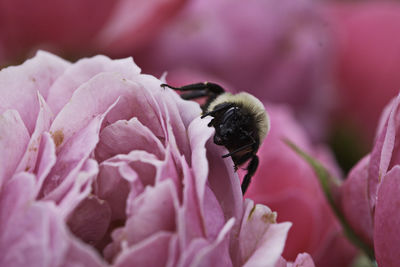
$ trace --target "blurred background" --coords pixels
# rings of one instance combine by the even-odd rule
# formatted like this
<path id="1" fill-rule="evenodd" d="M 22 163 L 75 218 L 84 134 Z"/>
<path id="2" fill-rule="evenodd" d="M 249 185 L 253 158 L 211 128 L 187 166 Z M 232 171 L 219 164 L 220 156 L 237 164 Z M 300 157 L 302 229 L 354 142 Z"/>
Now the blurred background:
<path id="1" fill-rule="evenodd" d="M 304 133 L 308 146 L 316 147 L 322 144 L 329 150 L 340 167 L 341 176 L 345 177 L 348 172 L 363 155 L 370 151 L 382 109 L 400 90 L 400 1 L 368 0 L 351 1 L 303 0 L 103 0 L 46 0 L 36 1 L 14 0 L 0 0 L 0 67 L 19 64 L 31 57 L 40 49 L 50 51 L 70 61 L 103 53 L 112 58 L 132 56 L 143 72 L 160 77 L 167 71 L 167 82 L 176 86 L 202 81 L 218 82 L 231 92 L 248 91 L 264 102 L 267 108 L 269 104 L 287 110 Z M 304 250 L 314 253 L 312 248 L 293 245 L 284 255 L 290 259 Z M 315 254 L 317 265 L 322 266 L 323 257 Z M 350 252 L 348 263 L 354 258 Z M 268 169 L 259 175 L 267 175 Z"/>

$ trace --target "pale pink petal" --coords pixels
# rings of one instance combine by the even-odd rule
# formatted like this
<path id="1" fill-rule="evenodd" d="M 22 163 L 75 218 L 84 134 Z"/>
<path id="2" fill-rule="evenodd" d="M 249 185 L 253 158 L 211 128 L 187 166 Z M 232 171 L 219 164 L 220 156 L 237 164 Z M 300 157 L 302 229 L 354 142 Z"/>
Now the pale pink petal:
<path id="1" fill-rule="evenodd" d="M 83 266 L 88 267 L 105 267 L 109 265 L 102 260 L 99 256 L 97 252 L 90 247 L 71 236 L 70 235 L 71 241 L 69 247 L 64 260 L 61 266 L 64 267 L 79 267 Z"/>
<path id="2" fill-rule="evenodd" d="M 302 253 L 297 256 L 295 261 L 293 264 L 289 264 L 288 267 L 315 267 L 315 265 L 312 258 L 311 257 L 308 253 Z"/>
<path id="3" fill-rule="evenodd" d="M 222 208 L 215 195 L 213 191 L 207 186 L 205 191 L 203 208 L 204 210 L 204 222 L 206 233 L 206 237 L 210 240 L 216 239 L 218 235 L 222 230 L 224 226 L 225 220 L 224 214 Z"/>
<path id="4" fill-rule="evenodd" d="M 174 187 L 170 181 L 167 180 L 162 182 L 155 187 L 147 187 L 143 193 L 133 200 L 134 202 L 129 206 L 131 210 L 129 212 L 130 215 L 125 224 L 125 239 L 129 245 L 135 244 L 143 240 L 160 231 L 168 231 L 172 232 L 176 231 L 175 220 L 175 216 L 174 197 L 176 200 L 176 195 Z"/>
<path id="5" fill-rule="evenodd" d="M 193 101 L 188 101 L 181 98 L 178 94 L 170 92 L 170 90 L 166 90 L 169 92 L 168 95 L 172 102 L 177 106 L 179 114 L 186 129 L 187 128 L 188 128 L 190 124 L 195 118 L 200 116 L 202 112 L 202 111 L 199 105 Z"/>
<path id="6" fill-rule="evenodd" d="M 376 200 L 378 189 L 379 191 L 379 185 L 389 168 L 392 158 L 393 150 L 395 146 L 395 140 L 397 128 L 400 123 L 398 119 L 400 99 L 400 95 L 399 94 L 393 103 L 391 112 L 385 125 L 380 134 L 377 138 L 373 149 L 371 153 L 370 160 L 369 174 L 368 183 L 368 190 L 370 205 L 373 210 Z"/>
<path id="7" fill-rule="evenodd" d="M 141 242 L 122 251 L 116 260 L 114 264 L 115 267 L 147 266 L 152 267 L 165 266 L 168 261 L 169 256 L 169 246 L 173 238 L 174 234 L 169 232 L 160 232 L 152 234 L 148 239 Z"/>
<path id="8" fill-rule="evenodd" d="M 160 87 L 160 80 L 148 75 L 141 75 L 138 79 L 141 84 L 145 84 L 147 89 L 151 91 L 160 113 L 159 116 L 163 123 L 162 125 L 164 128 L 166 141 L 174 147 L 175 143 L 180 153 L 185 155 L 186 160 L 190 162 L 191 154 L 187 131 L 188 126 L 188 122 L 185 123 L 183 119 L 178 106 L 175 100 L 177 95 L 173 90 L 167 88 L 165 89 Z M 195 110 L 199 108 L 197 104 L 191 101 L 186 101 L 191 103 L 191 108 Z M 188 112 L 187 117 L 194 112 Z M 199 116 L 200 112 L 196 115 Z M 196 117 L 192 117 L 193 120 Z"/>
<path id="9" fill-rule="evenodd" d="M 126 212 L 128 217 L 126 221 L 125 226 L 116 230 L 112 234 L 113 242 L 107 246 L 104 253 L 107 259 L 113 259 L 119 252 L 122 244 L 132 245 L 139 243 L 153 234 L 160 231 L 168 231 L 172 232 L 176 231 L 175 218 L 175 210 L 177 199 L 176 193 L 174 187 L 173 182 L 169 180 L 165 180 L 155 187 L 146 187 L 145 191 L 138 196 L 135 194 L 129 194 L 128 198 L 126 201 L 127 211 Z"/>
<path id="10" fill-rule="evenodd" d="M 274 267 L 287 267 L 288 264 L 286 260 L 282 257 L 280 257 L 276 263 Z"/>
<path id="11" fill-rule="evenodd" d="M 167 147 L 165 154 L 165 158 L 158 170 L 156 176 L 156 183 L 163 181 L 168 179 L 173 181 L 177 190 L 177 192 L 179 199 L 182 199 L 182 181 L 179 176 L 177 166 L 175 162 L 171 151 L 171 147 Z"/>
<path id="12" fill-rule="evenodd" d="M 55 153 L 56 148 L 53 140 L 51 136 L 48 132 L 42 134 L 37 157 L 36 167 L 33 173 L 36 173 L 37 187 L 37 194 L 39 193 L 42 187 L 44 181 L 47 176 L 56 162 L 56 151 Z"/>
<path id="13" fill-rule="evenodd" d="M 194 258 L 198 253 L 200 250 L 208 246 L 209 246 L 209 242 L 205 239 L 197 238 L 199 239 L 194 239 L 188 246 L 184 247 L 179 256 L 179 262 L 175 265 L 179 267 L 190 266 Z"/>
<path id="14" fill-rule="evenodd" d="M 80 202 L 78 206 L 74 210 L 67 218 L 67 223 L 70 230 L 73 234 L 79 238 L 84 242 L 94 246 L 103 238 L 106 233 L 110 223 L 111 217 L 111 211 L 110 207 L 106 201 L 100 199 L 93 195 L 89 195 L 87 198 Z"/>
<path id="15" fill-rule="evenodd" d="M 209 164 L 209 174 L 208 181 L 210 189 L 213 191 L 219 202 L 222 208 L 225 218 L 235 217 L 238 221 L 242 217 L 243 207 L 243 198 L 240 186 L 240 181 L 238 175 L 234 171 L 234 165 L 231 159 L 229 158 L 222 159 L 222 156 L 227 152 L 225 147 L 215 145 L 212 140 L 208 140 L 206 145 L 207 153 L 207 157 Z"/>
<path id="16" fill-rule="evenodd" d="M 128 121 L 124 120 L 118 121 L 104 128 L 100 134 L 100 140 L 95 152 L 96 158 L 99 162 L 119 154 L 127 154 L 133 150 L 143 150 L 152 153 L 161 159 L 164 158 L 164 151 L 163 146 L 158 138 L 156 138 L 152 132 L 145 126 L 138 121 L 137 118 L 133 118 Z"/>
<path id="17" fill-rule="evenodd" d="M 101 199 L 108 202 L 111 209 L 111 221 L 118 220 L 122 220 L 126 218 L 126 202 L 130 189 L 128 180 L 124 179 L 120 172 L 121 165 L 126 163 L 111 163 L 103 162 L 100 166 L 98 177 L 94 183 L 93 188 L 93 193 Z M 139 182 L 141 186 L 141 181 L 137 179 L 137 174 L 133 173 L 130 176 L 133 181 L 131 183 Z M 133 170 L 130 171 L 134 172 Z"/>
<path id="18" fill-rule="evenodd" d="M 183 248 L 187 247 L 191 242 L 197 238 L 206 238 L 206 227 L 204 220 L 204 211 L 202 205 L 200 205 L 199 198 L 196 189 L 194 174 L 192 173 L 184 159 L 181 159 L 180 163 L 182 167 L 183 177 L 183 194 L 182 207 L 178 209 L 177 226 L 179 234 L 179 238 L 180 246 Z"/>
<path id="19" fill-rule="evenodd" d="M 89 122 L 87 126 L 82 129 L 71 138 L 65 142 L 64 134 L 62 129 L 52 133 L 52 136 L 57 148 L 62 142 L 64 144 L 57 155 L 57 161 L 44 182 L 41 194 L 41 197 L 45 197 L 52 200 L 59 201 L 74 181 L 77 174 L 94 149 L 99 139 L 98 135 L 99 133 L 101 124 L 104 116 L 97 116 Z"/>
<path id="20" fill-rule="evenodd" d="M 25 266 L 42 267 L 65 266 L 84 266 L 96 267 L 103 266 L 99 258 L 90 247 L 83 246 L 73 237 L 69 233 L 54 203 L 49 202 L 35 201 L 35 184 L 33 175 L 28 173 L 20 173 L 14 177 L 4 188 L 0 197 L 0 266 L 10 266 L 21 267 Z"/>
<path id="21" fill-rule="evenodd" d="M 0 202 L 0 210 L 7 211 L 9 217 L 5 222 L 0 233 L 0 266 L 40 266 L 47 267 L 56 266 L 62 262 L 68 247 L 68 242 L 63 235 L 64 228 L 60 219 L 57 215 L 55 207 L 52 203 L 34 202 L 34 187 L 32 174 L 22 173 L 14 178 L 3 190 Z M 14 207 L 11 212 L 10 197 L 15 199 Z"/>
<path id="22" fill-rule="evenodd" d="M 12 67 L 6 68 L 0 71 L 0 84 L 2 85 L 0 89 L 0 111 L 1 113 L 8 109 L 16 109 L 19 113 L 26 127 L 31 134 L 34 130 L 40 105 L 37 96 L 37 90 L 46 100 L 49 88 L 54 82 L 64 71 L 69 65 L 69 63 L 51 54 L 44 52 L 38 52 L 35 57 L 27 61 L 23 65 L 16 67 Z"/>
<path id="23" fill-rule="evenodd" d="M 40 106 L 38 116 L 36 122 L 35 128 L 31 136 L 27 149 L 20 162 L 17 168 L 16 172 L 23 171 L 28 171 L 32 172 L 35 168 L 38 155 L 38 151 L 40 144 L 41 140 L 41 136 L 44 132 L 49 130 L 51 122 L 53 118 L 53 114 L 48 106 L 46 102 L 40 94 L 41 93 L 37 92 L 38 101 Z"/>
<path id="24" fill-rule="evenodd" d="M 399 228 L 400 226 L 400 216 L 399 212 L 400 200 L 399 196 L 400 194 L 400 166 L 395 166 L 392 170 L 387 173 L 379 189 L 375 210 L 374 231 L 374 244 L 376 259 L 379 266 L 397 266 L 399 262 L 400 236 Z"/>
<path id="25" fill-rule="evenodd" d="M 23 172 L 13 176 L 13 178 L 6 184 L 2 187 L 2 191 L 0 195 L 0 229 L 3 229 L 0 233 L 5 233 L 6 226 L 8 225 L 13 213 L 12 211 L 18 211 L 25 205 L 30 201 L 35 198 L 35 194 L 34 190 L 35 184 L 35 178 L 32 174 Z"/>
<path id="26" fill-rule="evenodd" d="M 189 125 L 188 131 L 188 135 L 190 139 L 190 144 L 192 152 L 192 160 L 191 158 L 193 173 L 195 175 L 194 184 L 195 182 L 194 188 L 195 192 L 192 193 L 197 194 L 197 199 L 201 216 L 203 216 L 204 209 L 203 209 L 205 193 L 205 189 L 208 176 L 208 163 L 206 157 L 206 150 L 205 145 L 208 139 L 210 138 L 214 131 L 212 127 L 207 127 L 208 120 L 197 118 Z"/>
<path id="27" fill-rule="evenodd" d="M 95 57 L 80 60 L 68 68 L 66 70 L 54 83 L 49 90 L 47 101 L 55 114 L 57 114 L 70 99 L 77 88 L 98 74 L 104 72 L 113 72 L 122 74 L 126 78 L 132 78 L 140 73 L 140 69 L 133 62 L 132 58 L 128 58 L 116 60 L 112 60 L 104 56 L 95 56 Z"/>
<path id="28" fill-rule="evenodd" d="M 8 181 L 11 177 L 15 171 L 21 159 L 24 154 L 29 142 L 29 134 L 20 116 L 16 110 L 7 110 L 2 114 L 0 114 L 0 182 L 0 186 Z"/>
<path id="29" fill-rule="evenodd" d="M 173 267 L 177 266 L 178 259 L 180 255 L 179 244 L 177 235 L 173 235 L 169 243 L 169 247 L 168 254 L 169 252 L 167 264 L 166 262 L 165 266 L 168 267 Z"/>
<path id="30" fill-rule="evenodd" d="M 66 182 L 63 183 L 60 190 L 55 190 L 45 197 L 46 200 L 56 201 L 52 198 L 55 198 L 58 204 L 59 214 L 65 218 L 70 214 L 79 203 L 89 195 L 92 189 L 92 185 L 93 181 L 98 173 L 98 166 L 97 162 L 91 159 L 84 162 L 82 168 L 75 174 L 74 170 L 70 176 L 66 178 Z M 58 196 L 58 194 L 62 194 L 62 196 Z M 66 185 L 69 184 L 69 187 Z M 60 199 L 56 198 L 60 197 Z"/>
<path id="31" fill-rule="evenodd" d="M 129 167 L 133 169 L 135 173 L 138 177 L 144 186 L 150 185 L 154 185 L 156 176 L 158 171 L 164 167 L 164 162 L 159 160 L 156 156 L 145 151 L 135 150 L 127 154 L 123 154 L 115 156 L 103 162 L 112 163 L 116 163 L 121 162 L 128 163 Z M 121 165 L 120 173 L 124 179 L 130 181 L 134 180 L 134 176 L 130 177 L 129 178 L 130 174 L 128 170 L 124 168 L 126 165 Z"/>
<path id="32" fill-rule="evenodd" d="M 232 266 L 232 261 L 229 254 L 229 243 L 230 232 L 234 224 L 235 219 L 231 218 L 233 219 L 228 220 L 213 243 L 199 250 L 195 256 L 190 266 Z"/>
<path id="33" fill-rule="evenodd" d="M 157 136 L 163 136 L 164 134 L 160 124 L 159 113 L 150 93 L 143 85 L 133 81 L 127 80 L 123 75 L 116 73 L 101 73 L 96 76 L 86 83 L 82 84 L 74 93 L 70 100 L 59 113 L 53 122 L 50 131 L 54 134 L 62 130 L 64 143 L 74 135 L 74 134 L 85 126 L 95 117 L 99 115 L 105 114 L 108 109 L 111 109 L 108 115 L 105 119 L 104 124 L 109 124 L 121 119 L 129 119 L 136 116 L 140 122 L 145 125 Z"/>
<path id="34" fill-rule="evenodd" d="M 366 155 L 351 171 L 348 177 L 341 188 L 341 206 L 347 221 L 358 235 L 366 242 L 371 245 L 373 244 L 373 219 L 372 210 L 369 205 L 368 188 L 368 169 L 370 161 L 370 157 Z"/>
<path id="35" fill-rule="evenodd" d="M 265 206 L 259 204 L 255 205 L 252 200 L 246 200 L 246 204 L 239 235 L 241 262 L 246 266 L 274 266 L 282 254 L 286 239 L 291 223 L 282 223 L 276 224 L 276 213 L 273 212 Z"/>

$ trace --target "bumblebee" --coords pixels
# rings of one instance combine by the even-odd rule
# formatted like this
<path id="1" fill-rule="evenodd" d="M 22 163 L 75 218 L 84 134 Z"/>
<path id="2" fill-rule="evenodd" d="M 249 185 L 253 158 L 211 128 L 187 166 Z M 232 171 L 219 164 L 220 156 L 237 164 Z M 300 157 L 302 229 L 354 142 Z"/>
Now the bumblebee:
<path id="1" fill-rule="evenodd" d="M 220 85 L 208 82 L 192 84 L 180 87 L 174 87 L 167 84 L 160 84 L 163 88 L 167 87 L 178 91 L 182 91 L 181 97 L 187 100 L 206 97 L 206 101 L 202 106 L 203 114 L 202 112 L 201 119 L 211 115 L 212 119 L 207 126 L 215 128 L 215 134 L 213 138 L 214 143 L 218 145 L 225 146 L 229 152 L 221 157 L 231 157 L 233 161 L 235 171 L 237 171 L 238 167 L 249 161 L 246 174 L 241 185 L 242 193 L 244 195 L 257 169 L 259 162 L 258 156 L 256 154 L 262 142 L 266 136 L 270 128 L 270 123 L 269 118 L 263 104 L 255 97 L 247 93 L 243 92 L 236 94 L 227 93 Z"/>

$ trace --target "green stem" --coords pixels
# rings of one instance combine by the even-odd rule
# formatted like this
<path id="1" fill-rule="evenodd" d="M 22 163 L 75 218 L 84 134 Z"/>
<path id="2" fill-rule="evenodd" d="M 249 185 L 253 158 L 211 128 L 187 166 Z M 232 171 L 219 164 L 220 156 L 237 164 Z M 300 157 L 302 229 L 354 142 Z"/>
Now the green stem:
<path id="1" fill-rule="evenodd" d="M 340 184 L 338 179 L 334 179 L 322 164 L 317 160 L 313 158 L 294 144 L 289 140 L 285 139 L 284 142 L 290 147 L 310 165 L 316 174 L 326 197 L 328 202 L 339 221 L 343 229 L 345 235 L 353 244 L 364 252 L 368 256 L 371 261 L 375 261 L 375 257 L 373 248 L 368 245 L 361 240 L 348 223 L 345 218 L 342 212 L 335 203 L 332 192 L 332 187 L 336 187 L 339 188 Z"/>

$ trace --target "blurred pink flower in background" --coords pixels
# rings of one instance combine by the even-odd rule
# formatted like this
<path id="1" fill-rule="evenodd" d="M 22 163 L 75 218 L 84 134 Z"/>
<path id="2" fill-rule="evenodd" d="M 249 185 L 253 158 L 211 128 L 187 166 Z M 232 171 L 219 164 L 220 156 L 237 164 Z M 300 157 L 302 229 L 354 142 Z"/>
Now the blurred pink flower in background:
<path id="1" fill-rule="evenodd" d="M 380 112 L 389 100 L 395 96 L 400 88 L 400 76 L 397 72 L 400 68 L 400 1 L 366 1 L 341 3 L 337 2 L 326 2 L 325 8 L 329 31 L 335 44 L 337 57 L 335 71 L 338 102 L 337 113 L 337 121 L 350 127 L 370 146 L 374 136 Z"/>
<path id="2" fill-rule="evenodd" d="M 400 168 L 399 153 L 400 149 L 399 145 L 400 135 L 400 95 L 384 109 L 380 121 L 374 146 L 370 154 L 360 161 L 353 169 L 341 189 L 341 203 L 344 214 L 356 233 L 361 237 L 364 242 L 374 248 L 376 259 L 379 266 L 398 266 L 400 243 L 400 234 L 398 230 L 400 226 L 400 214 L 397 209 L 400 205 Z"/>
<path id="3" fill-rule="evenodd" d="M 116 266 L 269 266 L 287 264 L 281 257 L 290 223 L 276 223 L 276 214 L 267 207 L 242 198 L 238 176 L 233 171 L 232 160 L 221 158 L 224 148 L 217 146 L 210 140 L 214 129 L 207 126 L 207 120 L 199 118 L 200 108 L 196 103 L 182 100 L 176 93 L 160 88 L 161 81 L 152 76 L 140 74 L 140 70 L 130 59 L 112 60 L 101 55 L 72 64 L 46 52 L 39 52 L 34 58 L 19 66 L 3 69 L 0 73 L 0 136 L 0 266 L 107 266 L 109 262 Z M 313 267 L 312 259 L 306 254 L 300 254 L 297 262 Z"/>
<path id="4" fill-rule="evenodd" d="M 194 0 L 189 2 L 185 7 L 161 32 L 154 41 L 134 57 L 146 71 L 159 76 L 165 69 L 172 76 L 182 72 L 199 72 L 210 79 L 222 80 L 229 84 L 231 91 L 249 91 L 260 99 L 289 104 L 295 109 L 297 117 L 314 137 L 322 137 L 326 130 L 325 123 L 333 102 L 331 95 L 330 70 L 331 49 L 330 40 L 314 2 L 306 0 L 294 1 L 287 0 L 213 1 Z"/>
<path id="5" fill-rule="evenodd" d="M 289 107 L 281 105 L 266 104 L 271 121 L 271 130 L 268 137 L 259 150 L 260 166 L 245 196 L 252 199 L 257 203 L 262 203 L 270 207 L 278 212 L 278 221 L 292 221 L 293 225 L 289 233 L 283 256 L 291 260 L 295 259 L 298 252 L 302 250 L 311 254 L 317 266 L 349 266 L 357 251 L 346 239 L 338 222 L 331 210 L 320 187 L 319 182 L 311 167 L 283 141 L 287 139 L 315 156 L 327 164 L 332 172 L 339 176 L 340 172 L 326 148 L 321 146 L 313 146 L 303 128 L 294 120 L 294 116 Z"/>
<path id="6" fill-rule="evenodd" d="M 38 3 L 20 0 L 0 0 L 0 66 L 24 59 L 31 54 L 38 48 L 43 49 L 49 49 L 75 58 L 81 55 L 92 55 L 99 51 L 114 55 L 128 54 L 142 46 L 152 39 L 167 20 L 184 4 L 185 0 L 171 0 L 167 1 L 157 0 L 146 1 L 134 0 L 121 0 L 115 1 L 93 0 L 88 1 L 70 0 L 55 1 L 45 0 Z"/>

